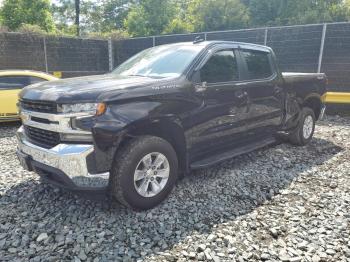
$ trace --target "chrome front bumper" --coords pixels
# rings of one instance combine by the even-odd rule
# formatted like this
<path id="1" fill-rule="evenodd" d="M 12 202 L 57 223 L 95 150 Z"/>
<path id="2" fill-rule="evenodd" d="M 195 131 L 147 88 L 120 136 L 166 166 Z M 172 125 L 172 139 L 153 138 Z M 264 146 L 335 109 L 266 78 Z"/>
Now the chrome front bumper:
<path id="1" fill-rule="evenodd" d="M 30 159 L 49 167 L 59 170 L 63 173 L 73 182 L 76 187 L 91 188 L 103 188 L 108 186 L 109 180 L 109 173 L 97 174 L 89 174 L 87 166 L 87 156 L 94 151 L 93 145 L 81 144 L 60 144 L 50 149 L 46 149 L 30 143 L 26 138 L 22 125 L 17 132 L 18 146 L 18 151 L 23 154 L 29 156 Z"/>

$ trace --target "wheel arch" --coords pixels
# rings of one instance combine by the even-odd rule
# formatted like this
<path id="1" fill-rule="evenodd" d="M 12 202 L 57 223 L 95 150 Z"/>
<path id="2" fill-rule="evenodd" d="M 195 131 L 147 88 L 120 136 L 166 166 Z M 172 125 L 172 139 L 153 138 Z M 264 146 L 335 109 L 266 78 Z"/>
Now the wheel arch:
<path id="1" fill-rule="evenodd" d="M 321 113 L 322 107 L 322 101 L 320 96 L 315 94 L 313 94 L 305 98 L 302 104 L 303 107 L 307 107 L 311 108 L 314 112 L 316 120 L 316 122 L 319 118 Z"/>
<path id="2" fill-rule="evenodd" d="M 179 120 L 172 118 L 158 118 L 160 119 L 144 120 L 134 124 L 128 128 L 121 142 L 120 146 L 121 146 L 136 137 L 145 136 L 154 136 L 159 137 L 163 139 L 169 143 L 174 149 L 177 155 L 179 167 L 181 174 L 187 173 L 188 169 L 187 154 L 186 145 L 186 141 L 183 128 Z"/>

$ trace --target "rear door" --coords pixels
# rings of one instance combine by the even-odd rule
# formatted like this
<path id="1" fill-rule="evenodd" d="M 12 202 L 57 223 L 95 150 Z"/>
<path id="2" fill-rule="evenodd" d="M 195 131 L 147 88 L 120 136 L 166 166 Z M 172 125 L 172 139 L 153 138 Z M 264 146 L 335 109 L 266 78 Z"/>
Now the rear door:
<path id="1" fill-rule="evenodd" d="M 262 137 L 270 136 L 279 129 L 283 119 L 284 97 L 285 94 L 278 73 L 274 64 L 272 55 L 268 49 L 256 50 L 248 49 L 240 49 L 240 54 L 243 66 L 242 83 L 244 85 L 249 97 L 248 108 L 249 114 L 246 120 L 248 135 L 253 139 L 259 139 Z"/>

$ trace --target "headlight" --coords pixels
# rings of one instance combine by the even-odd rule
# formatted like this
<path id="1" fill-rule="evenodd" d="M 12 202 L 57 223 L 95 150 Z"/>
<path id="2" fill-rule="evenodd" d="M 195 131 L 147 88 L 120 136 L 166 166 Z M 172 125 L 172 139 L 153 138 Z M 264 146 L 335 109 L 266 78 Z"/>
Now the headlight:
<path id="1" fill-rule="evenodd" d="M 100 115 L 104 114 L 107 108 L 105 103 L 83 103 L 79 104 L 62 104 L 59 108 L 59 112 L 66 114 L 75 113 L 86 113 L 99 116 Z"/>
<path id="2" fill-rule="evenodd" d="M 60 112 L 63 113 L 67 114 L 72 113 L 82 113 L 84 112 L 91 113 L 95 114 L 97 107 L 98 104 L 96 103 L 84 103 L 80 104 L 62 104 L 60 108 Z"/>

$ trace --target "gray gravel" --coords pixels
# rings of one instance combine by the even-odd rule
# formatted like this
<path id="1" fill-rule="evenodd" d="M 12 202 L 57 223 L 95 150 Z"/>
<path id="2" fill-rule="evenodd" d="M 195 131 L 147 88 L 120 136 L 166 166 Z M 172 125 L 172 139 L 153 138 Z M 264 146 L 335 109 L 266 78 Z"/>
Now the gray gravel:
<path id="1" fill-rule="evenodd" d="M 15 155 L 16 142 L 14 135 L 16 126 L 0 127 L 0 261 L 186 261 L 190 260 L 209 261 L 350 261 L 350 118 L 329 117 L 318 125 L 315 139 L 306 147 L 294 147 L 288 144 L 283 144 L 241 156 L 206 170 L 198 171 L 180 181 L 167 201 L 153 210 L 137 213 L 124 208 L 116 203 L 111 207 L 100 202 L 93 202 L 40 183 L 36 175 L 21 169 Z"/>

